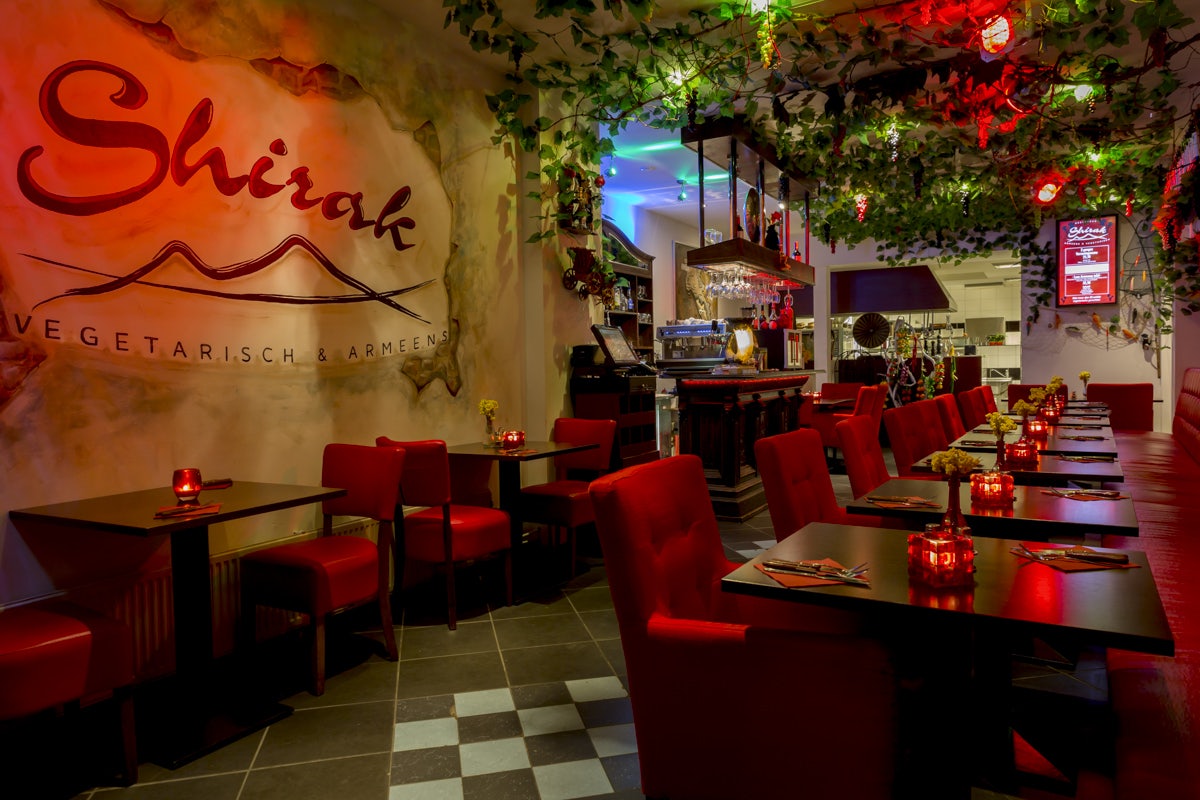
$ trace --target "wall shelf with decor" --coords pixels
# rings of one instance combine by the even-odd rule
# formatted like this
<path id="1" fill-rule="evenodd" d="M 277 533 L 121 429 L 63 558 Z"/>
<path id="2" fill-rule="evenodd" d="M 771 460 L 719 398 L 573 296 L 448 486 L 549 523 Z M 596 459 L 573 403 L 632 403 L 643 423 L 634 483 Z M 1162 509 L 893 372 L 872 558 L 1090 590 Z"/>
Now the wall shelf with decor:
<path id="1" fill-rule="evenodd" d="M 605 309 L 606 318 L 608 323 L 621 329 L 632 346 L 644 360 L 652 360 L 654 340 L 652 256 L 637 248 L 619 228 L 608 220 L 604 220 L 602 226 L 603 255 L 619 280 L 613 306 Z"/>

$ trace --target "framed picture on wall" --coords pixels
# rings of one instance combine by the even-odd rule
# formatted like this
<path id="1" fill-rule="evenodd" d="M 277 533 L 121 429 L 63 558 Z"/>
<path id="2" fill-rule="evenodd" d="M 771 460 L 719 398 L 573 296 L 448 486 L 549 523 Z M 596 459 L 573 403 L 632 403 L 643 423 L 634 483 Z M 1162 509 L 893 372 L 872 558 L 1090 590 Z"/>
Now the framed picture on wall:
<path id="1" fill-rule="evenodd" d="M 708 295 L 707 290 L 711 277 L 708 272 L 686 266 L 688 252 L 696 248 L 674 241 L 674 258 L 676 281 L 676 309 L 675 318 L 680 320 L 691 319 L 712 320 L 716 313 L 716 298 Z"/>
<path id="2" fill-rule="evenodd" d="M 1088 219 L 1058 221 L 1058 274 L 1057 305 L 1061 307 L 1112 304 L 1117 301 L 1117 217 L 1113 215 Z"/>

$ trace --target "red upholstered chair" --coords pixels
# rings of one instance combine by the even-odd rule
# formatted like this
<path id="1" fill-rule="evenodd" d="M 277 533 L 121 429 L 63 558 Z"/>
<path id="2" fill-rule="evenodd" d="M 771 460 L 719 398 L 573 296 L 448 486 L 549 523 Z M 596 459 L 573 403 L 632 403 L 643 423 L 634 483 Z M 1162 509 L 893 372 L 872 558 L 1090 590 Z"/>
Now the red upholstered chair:
<path id="1" fill-rule="evenodd" d="M 0 720 L 12 720 L 62 706 L 73 710 L 78 704 L 87 704 L 112 697 L 119 722 L 119 743 L 122 755 L 121 784 L 130 785 L 137 781 L 138 768 L 133 701 L 131 686 L 134 680 L 132 632 L 126 625 L 81 607 L 56 603 L 51 605 L 16 607 L 0 611 Z M 9 774 L 4 779 L 7 789 L 14 791 L 13 784 L 23 782 L 26 776 Z M 36 779 L 44 791 L 48 780 L 40 775 Z"/>
<path id="2" fill-rule="evenodd" d="M 998 411 L 998 406 L 995 399 L 994 393 L 990 385 L 984 384 L 979 387 L 980 393 L 984 401 L 985 413 L 992 413 Z"/>
<path id="3" fill-rule="evenodd" d="M 882 382 L 876 386 L 877 391 L 870 412 L 871 416 L 874 422 L 874 426 L 877 433 L 880 429 L 882 418 L 882 413 L 888 400 L 889 388 L 887 382 Z"/>
<path id="4" fill-rule="evenodd" d="M 1090 383 L 1087 390 L 1087 400 L 1107 403 L 1110 411 L 1110 426 L 1115 430 L 1153 431 L 1153 383 Z"/>
<path id="5" fill-rule="evenodd" d="M 850 399 L 857 399 L 858 390 L 865 385 L 859 382 L 826 382 L 821 384 L 820 390 L 823 401 Z"/>
<path id="6" fill-rule="evenodd" d="M 720 579 L 738 565 L 726 560 L 699 458 L 681 455 L 627 468 L 595 480 L 590 488 L 627 670 L 641 775 L 641 791 L 645 796 L 713 800 L 767 798 L 790 793 L 781 774 L 802 775 L 803 793 L 809 797 L 885 798 L 893 796 L 897 749 L 896 680 L 884 649 L 873 640 L 843 633 L 820 633 L 801 627 L 807 614 L 818 619 L 830 610 L 721 592 Z M 819 725 L 800 722 L 788 707 L 802 703 L 804 719 L 820 719 Z M 745 702 L 746 685 L 767 704 Z M 776 614 L 789 612 L 796 625 L 776 622 Z M 771 698 L 789 698 L 781 709 L 773 706 Z M 819 449 L 818 435 L 806 430 Z"/>
<path id="7" fill-rule="evenodd" d="M 810 523 L 816 521 L 863 526 L 893 528 L 900 527 L 896 521 L 871 515 L 848 514 L 837 502 L 819 436 L 814 430 L 801 429 L 758 439 L 755 443 L 755 456 L 776 538 L 780 541 Z"/>
<path id="8" fill-rule="evenodd" d="M 986 422 L 987 411 L 983 393 L 983 386 L 967 390 L 956 395 L 959 413 L 964 429 L 969 431 Z"/>
<path id="9" fill-rule="evenodd" d="M 845 468 L 854 497 L 860 497 L 894 477 L 888 472 L 877 430 L 867 417 L 852 417 L 837 424 L 837 432 L 842 445 Z M 925 476 L 905 476 L 935 479 L 933 475 Z"/>
<path id="10" fill-rule="evenodd" d="M 912 470 L 913 464 L 931 453 L 945 448 L 948 443 L 941 422 L 941 416 L 935 403 L 930 400 L 922 400 L 910 404 L 885 410 L 883 414 L 883 422 L 886 429 L 899 475 L 906 478 L 920 476 Z"/>
<path id="11" fill-rule="evenodd" d="M 584 419 L 563 417 L 556 419 L 552 434 L 553 440 L 561 443 L 584 444 L 597 444 L 596 448 L 554 457 L 555 481 L 524 487 L 521 492 L 521 520 L 550 525 L 555 531 L 555 539 L 560 529 L 565 529 L 568 537 L 570 574 L 574 575 L 576 560 L 576 528 L 594 522 L 588 489 L 590 480 L 608 471 L 615 439 L 616 421 L 609 419 Z"/>
<path id="12" fill-rule="evenodd" d="M 879 386 L 864 386 L 859 387 L 856 397 L 856 401 L 851 411 L 827 413 L 817 413 L 813 415 L 812 426 L 820 435 L 824 447 L 834 449 L 840 446 L 836 436 L 835 424 L 854 415 L 871 416 L 876 398 L 882 390 Z"/>
<path id="13" fill-rule="evenodd" d="M 457 629 L 457 598 L 455 584 L 455 569 L 457 565 L 490 556 L 502 556 L 506 587 L 506 604 L 512 604 L 511 551 L 510 519 L 507 513 L 498 509 L 452 503 L 449 461 L 445 442 L 441 440 L 397 441 L 381 436 L 375 441 L 380 448 L 402 448 L 405 453 L 400 500 L 405 507 L 424 507 L 398 517 L 399 533 L 397 545 L 396 581 L 398 586 L 402 584 L 404 558 L 443 565 L 445 569 L 448 627 L 453 630 Z"/>
<path id="14" fill-rule="evenodd" d="M 405 454 L 399 450 L 336 443 L 325 446 L 322 463 L 322 486 L 347 489 L 345 496 L 323 502 L 323 535 L 314 539 L 261 549 L 241 557 L 242 645 L 249 648 L 255 641 L 255 607 L 260 605 L 302 612 L 311 618 L 311 692 L 318 696 L 324 693 L 326 672 L 325 655 L 325 618 L 335 613 L 374 601 L 378 603 L 387 658 L 396 661 L 397 653 L 391 614 L 388 580 L 393 542 L 393 524 Z M 361 536 L 332 536 L 332 519 L 334 515 L 374 518 L 379 523 L 377 541 L 373 542 Z"/>
<path id="15" fill-rule="evenodd" d="M 942 427 L 948 442 L 956 440 L 965 433 L 966 429 L 960 415 L 955 397 L 951 394 L 937 395 L 933 400 L 938 410 Z"/>

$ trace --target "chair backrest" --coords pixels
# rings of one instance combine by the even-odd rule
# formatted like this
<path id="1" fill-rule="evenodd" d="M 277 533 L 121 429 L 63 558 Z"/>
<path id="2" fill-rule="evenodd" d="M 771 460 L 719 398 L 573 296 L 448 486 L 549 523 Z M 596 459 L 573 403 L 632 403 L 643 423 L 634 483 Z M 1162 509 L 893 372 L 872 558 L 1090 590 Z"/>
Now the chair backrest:
<path id="1" fill-rule="evenodd" d="M 956 395 L 957 404 L 962 423 L 965 430 L 970 430 L 986 422 L 986 408 L 982 390 L 983 387 L 975 387 Z"/>
<path id="2" fill-rule="evenodd" d="M 966 430 L 958 409 L 958 404 L 953 394 L 942 394 L 935 397 L 933 401 L 938 411 L 941 424 L 948 441 L 952 441 L 963 435 Z"/>
<path id="3" fill-rule="evenodd" d="M 823 401 L 846 399 L 853 399 L 857 397 L 857 392 L 864 384 L 857 382 L 828 382 L 821 384 L 821 393 Z"/>
<path id="4" fill-rule="evenodd" d="M 873 385 L 862 385 L 857 392 L 855 405 L 852 413 L 855 415 L 870 415 L 877 392 L 877 387 Z"/>
<path id="5" fill-rule="evenodd" d="M 1087 392 L 1088 400 L 1104 402 L 1108 405 L 1111 427 L 1115 430 L 1149 431 L 1153 429 L 1153 383 L 1090 383 Z"/>
<path id="6" fill-rule="evenodd" d="M 985 413 L 992 413 L 999 410 L 996 402 L 994 393 L 990 385 L 984 384 L 979 387 L 984 403 Z"/>
<path id="7" fill-rule="evenodd" d="M 1191 456 L 1195 460 L 1200 461 L 1200 368 L 1193 367 L 1185 370 L 1176 402 L 1175 411 L 1172 421 L 1172 436 Z"/>
<path id="8" fill-rule="evenodd" d="M 438 507 L 451 502 L 451 485 L 446 444 L 443 440 L 398 441 L 382 436 L 376 438 L 377 448 L 402 448 L 406 453 L 400 483 L 400 500 L 405 505 Z"/>
<path id="9" fill-rule="evenodd" d="M 854 497 L 860 497 L 891 478 L 883 454 L 878 435 L 878 427 L 869 416 L 853 416 L 836 424 L 836 431 L 839 438 L 846 471 Z"/>
<path id="10" fill-rule="evenodd" d="M 577 444 L 598 444 L 598 448 L 556 456 L 554 462 L 557 476 L 560 480 L 565 478 L 569 470 L 586 470 L 600 475 L 609 469 L 615 439 L 616 421 L 612 419 L 589 419 L 561 417 L 555 420 L 552 436 L 555 442 Z"/>
<path id="11" fill-rule="evenodd" d="M 794 431 L 757 439 L 754 448 L 758 472 L 761 477 L 770 515 L 777 540 L 782 540 L 809 523 L 837 517 L 840 511 L 827 467 L 822 440 L 819 433 L 812 429 L 799 429 Z"/>
<path id="12" fill-rule="evenodd" d="M 931 453 L 944 448 L 948 442 L 943 431 L 940 414 L 932 401 L 922 400 L 910 404 L 885 410 L 883 414 L 883 421 L 891 446 L 899 475 L 903 477 L 915 474 L 911 466 Z"/>
<path id="13" fill-rule="evenodd" d="M 716 620 L 722 601 L 719 580 L 735 567 L 725 556 L 700 459 L 694 455 L 680 455 L 625 468 L 592 481 L 589 491 L 595 514 L 595 523 L 606 563 L 606 573 L 623 642 L 627 649 L 646 640 L 646 623 L 655 612 L 677 618 Z"/>
<path id="14" fill-rule="evenodd" d="M 885 407 L 888 396 L 888 385 L 885 383 L 881 383 L 876 386 L 876 392 L 872 406 L 871 413 L 874 423 L 874 428 L 877 435 L 880 428 L 882 417 L 882 413 Z"/>
<path id="15" fill-rule="evenodd" d="M 347 489 L 347 494 L 341 497 L 323 501 L 323 513 L 327 515 L 361 516 L 383 521 L 392 521 L 398 502 L 399 490 L 406 459 L 405 451 L 398 448 L 383 448 L 349 444 L 330 443 L 324 447 L 322 463 L 322 486 Z"/>

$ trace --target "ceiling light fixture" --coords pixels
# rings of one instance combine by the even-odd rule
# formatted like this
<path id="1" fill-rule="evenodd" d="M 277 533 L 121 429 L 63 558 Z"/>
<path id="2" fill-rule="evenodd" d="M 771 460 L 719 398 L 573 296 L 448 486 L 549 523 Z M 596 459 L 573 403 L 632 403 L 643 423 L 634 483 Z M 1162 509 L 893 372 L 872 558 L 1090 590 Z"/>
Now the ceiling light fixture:
<path id="1" fill-rule="evenodd" d="M 987 21 L 980 31 L 980 44 L 984 60 L 990 60 L 1008 50 L 1013 42 L 1013 31 L 1012 24 L 1006 15 L 1001 14 Z"/>
<path id="2" fill-rule="evenodd" d="M 1054 178 L 1043 181 L 1037 188 L 1035 195 L 1035 200 L 1043 205 L 1047 205 L 1053 202 L 1057 197 L 1063 186 L 1061 179 Z"/>

